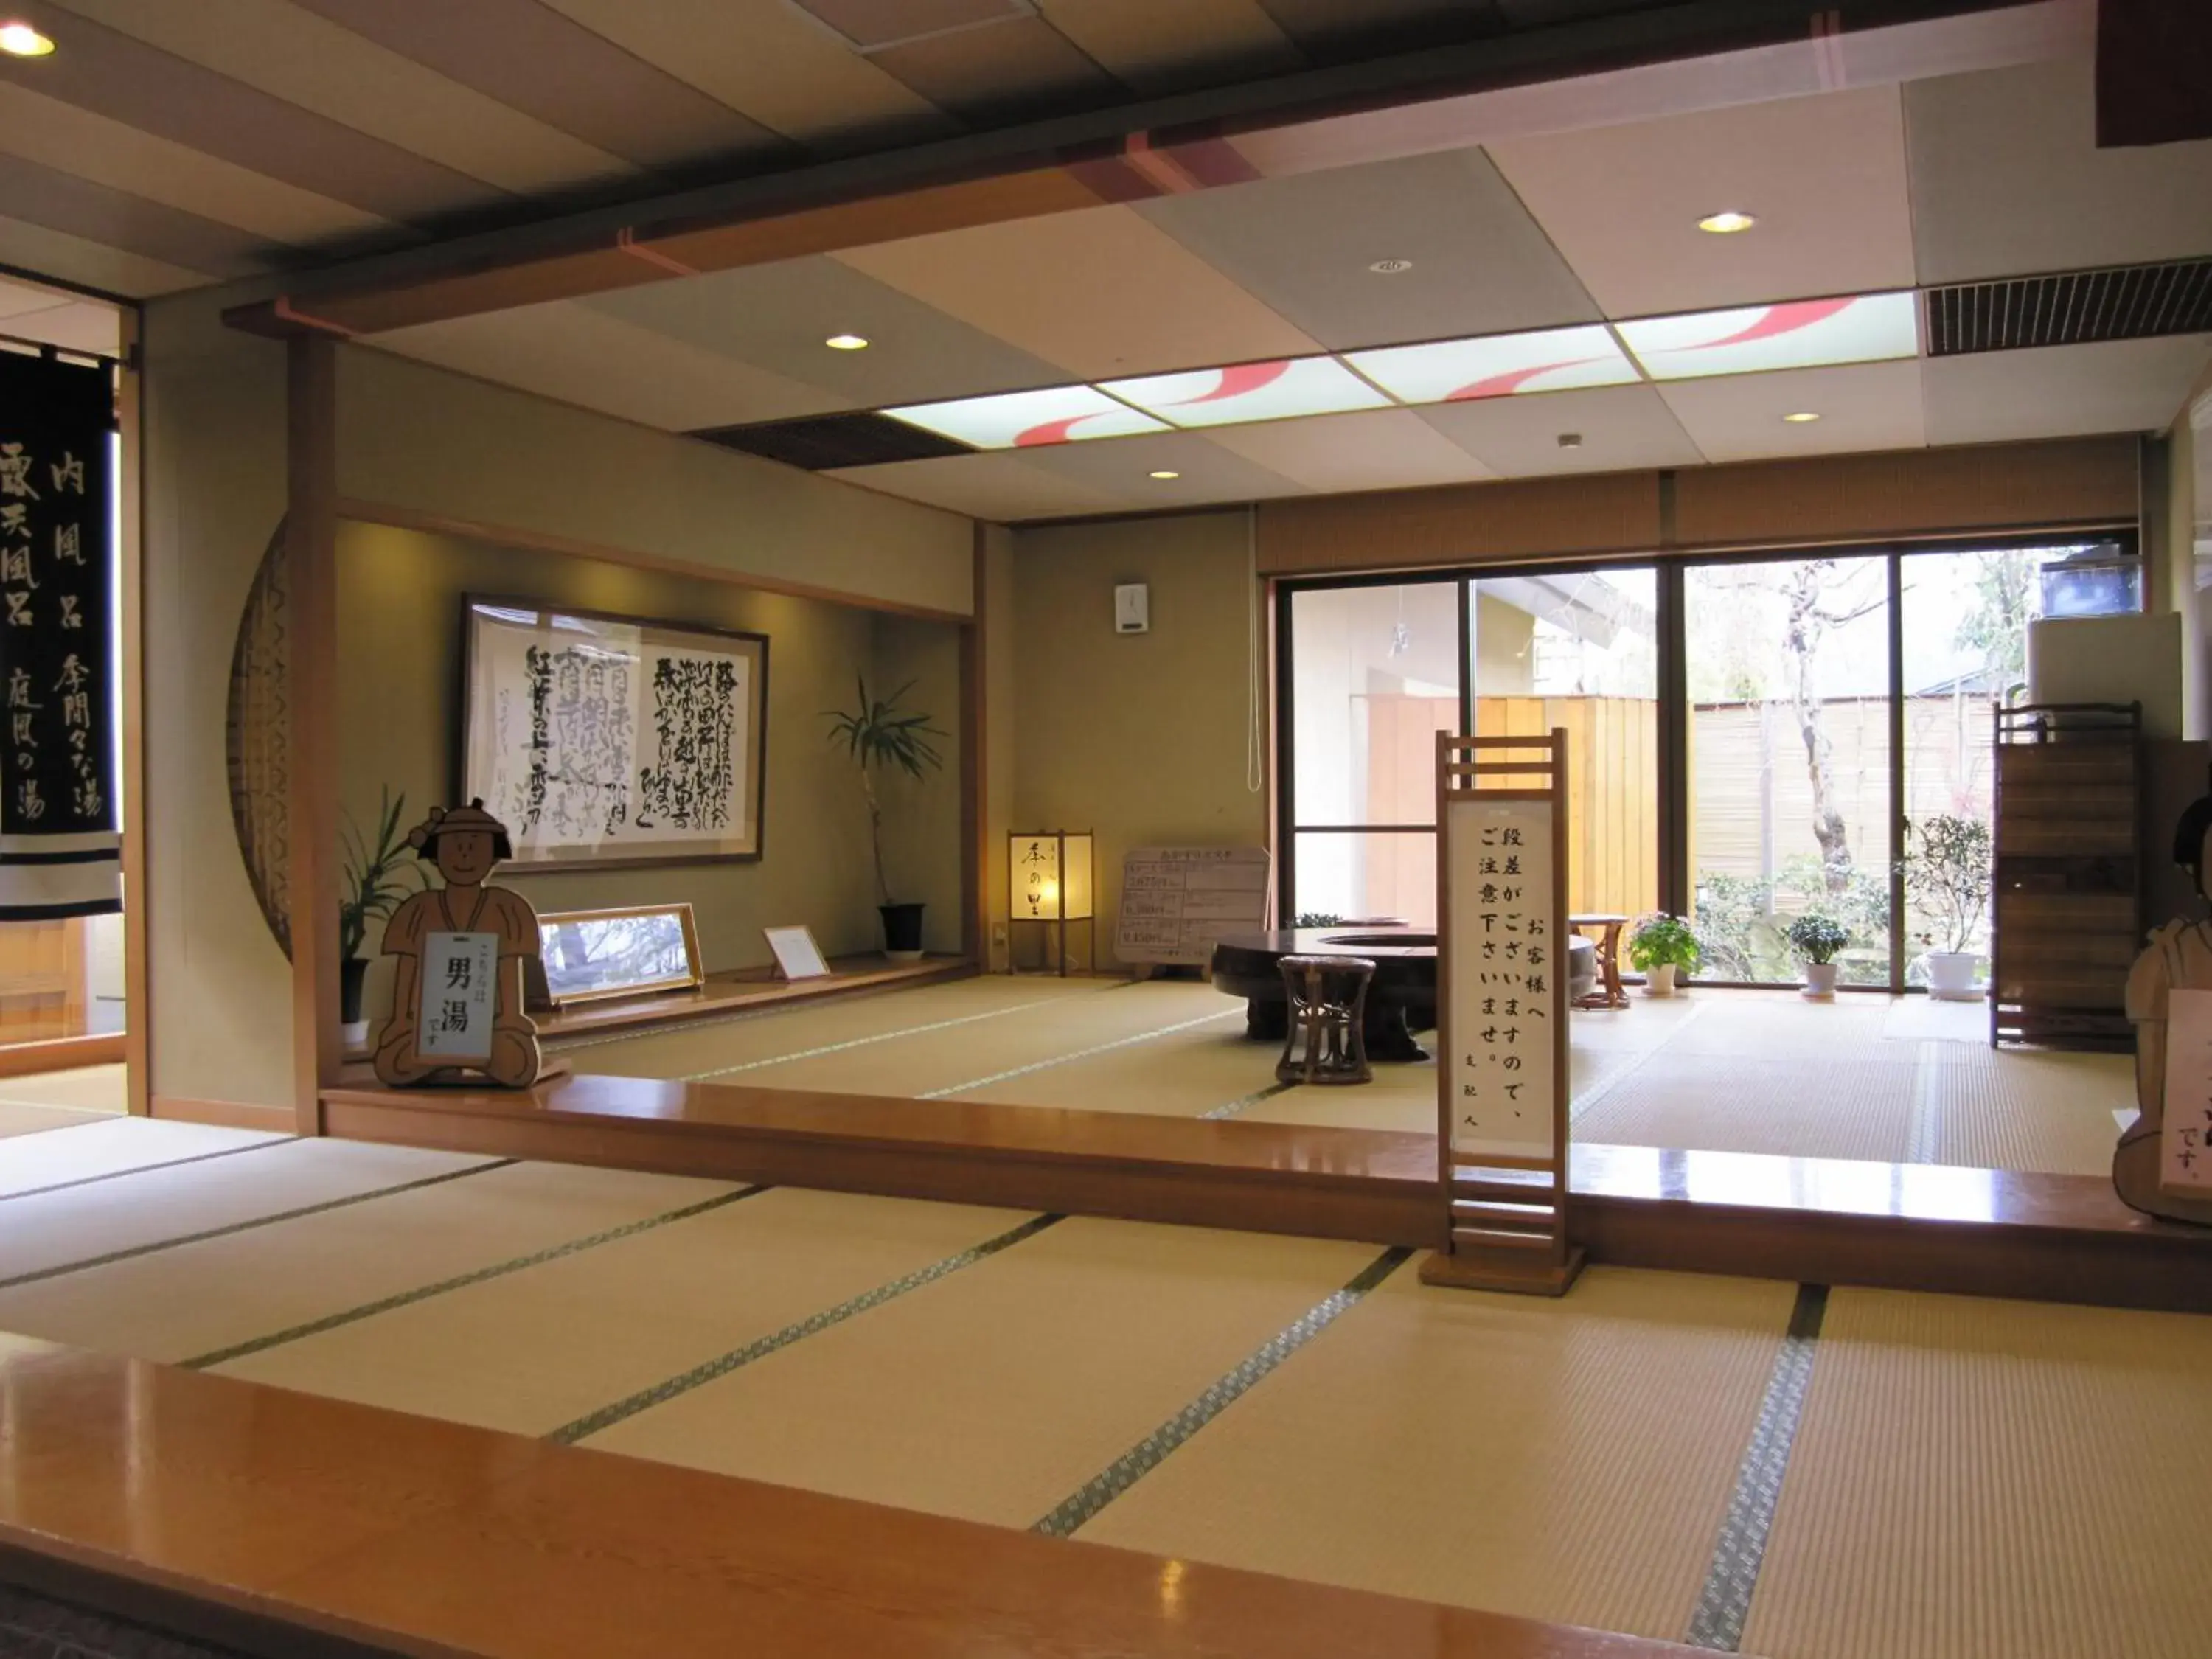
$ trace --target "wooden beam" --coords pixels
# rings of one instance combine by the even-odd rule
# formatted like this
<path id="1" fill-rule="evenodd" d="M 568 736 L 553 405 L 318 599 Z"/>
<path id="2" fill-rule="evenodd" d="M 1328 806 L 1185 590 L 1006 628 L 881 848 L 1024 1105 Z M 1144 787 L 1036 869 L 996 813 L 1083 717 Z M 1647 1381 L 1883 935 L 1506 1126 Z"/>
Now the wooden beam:
<path id="1" fill-rule="evenodd" d="M 295 1116 L 299 1133 L 321 1133 L 320 1090 L 337 1080 L 343 1058 L 339 1013 L 337 917 L 338 896 L 335 696 L 337 474 L 336 454 L 336 347 L 328 338 L 308 336 L 288 341 L 288 497 L 284 544 L 289 629 L 286 674 L 289 708 L 287 763 Z"/>
<path id="2" fill-rule="evenodd" d="M 118 586 L 121 699 L 122 871 L 124 915 L 125 1034 L 123 1039 L 128 1112 L 139 1117 L 150 1115 L 153 1014 L 149 929 L 149 893 L 145 732 L 143 389 L 140 313 L 133 307 L 119 313 L 119 342 L 125 366 L 118 377 L 118 419 L 120 436 Z"/>
<path id="3" fill-rule="evenodd" d="M 972 617 L 961 631 L 959 648 L 961 723 L 960 787 L 962 817 L 962 950 L 971 961 L 989 968 L 988 899 L 984 878 L 989 866 L 988 665 L 988 639 L 987 527 L 980 521 L 972 525 Z"/>

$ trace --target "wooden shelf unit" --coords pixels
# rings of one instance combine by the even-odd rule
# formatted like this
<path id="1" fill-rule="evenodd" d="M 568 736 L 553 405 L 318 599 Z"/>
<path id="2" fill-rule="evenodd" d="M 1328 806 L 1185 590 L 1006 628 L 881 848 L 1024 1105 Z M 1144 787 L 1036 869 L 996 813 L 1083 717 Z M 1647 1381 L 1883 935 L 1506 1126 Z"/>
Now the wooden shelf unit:
<path id="1" fill-rule="evenodd" d="M 2061 1048 L 2124 1050 L 2134 1042 L 2123 1001 L 2127 974 L 2141 945 L 2142 747 L 2141 704 L 2029 704 L 1996 709 L 1990 1015 L 1992 1047 L 2008 1041 Z"/>

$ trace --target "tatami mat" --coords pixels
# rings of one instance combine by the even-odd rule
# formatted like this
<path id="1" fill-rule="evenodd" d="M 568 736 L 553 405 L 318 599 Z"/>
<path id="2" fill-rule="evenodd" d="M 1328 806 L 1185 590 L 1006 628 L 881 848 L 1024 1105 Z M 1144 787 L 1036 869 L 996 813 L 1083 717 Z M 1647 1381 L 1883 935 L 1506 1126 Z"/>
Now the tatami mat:
<path id="1" fill-rule="evenodd" d="M 1230 1018 L 1212 1019 L 1141 1042 L 1116 1048 L 957 1093 L 957 1099 L 1000 1103 L 1039 1105 L 1148 1115 L 1198 1116 L 1274 1085 L 1279 1046 L 1246 1039 L 1241 1007 Z M 1202 1005 L 1194 1012 L 1198 1018 L 1213 1011 Z"/>
<path id="2" fill-rule="evenodd" d="M 1794 1298 L 1790 1285 L 1592 1268 L 1564 1301 L 1424 1288 L 1409 1264 L 1079 1532 L 1081 1539 L 1460 1604 L 1680 1640 L 1701 1588 Z"/>
<path id="3" fill-rule="evenodd" d="M 0 1101 L 0 1139 L 11 1139 L 55 1130 L 106 1121 L 108 1114 Z"/>
<path id="4" fill-rule="evenodd" d="M 60 1107 L 80 1111 L 119 1114 L 127 1110 L 126 1068 L 119 1063 L 0 1079 L 0 1102 L 25 1105 Z"/>
<path id="5" fill-rule="evenodd" d="M 1650 1057 L 1575 1118 L 1575 1134 L 1583 1140 L 1621 1145 L 1782 1154 L 1811 1158 L 1904 1161 L 1910 1157 L 1916 1066 L 1833 1056 L 1797 1060 L 1680 1054 L 1671 1045 Z"/>
<path id="6" fill-rule="evenodd" d="M 1832 1058 L 1910 1066 L 1916 1062 L 1916 1049 L 1911 1043 L 1885 1043 L 1882 1039 L 1891 999 L 1844 993 L 1826 1002 L 1810 1000 L 1794 991 L 1702 989 L 1685 999 L 1705 1005 L 1698 1017 L 1686 1022 L 1666 1041 L 1664 1052 L 1670 1056 L 1738 1057 L 1789 1061 L 1802 1066 Z"/>
<path id="7" fill-rule="evenodd" d="M 726 1352 L 988 1239 L 1027 1218 L 1018 1212 L 780 1188 L 612 1243 L 428 1299 L 218 1367 L 226 1375 L 522 1433 L 543 1434 Z M 873 1382 L 887 1400 L 903 1395 L 907 1355 Z"/>
<path id="8" fill-rule="evenodd" d="M 0 1151 L 0 1197 L 71 1182 L 94 1180 L 151 1166 L 260 1146 L 287 1138 L 279 1134 L 146 1118 L 71 1115 L 69 1133 L 24 1138 Z"/>
<path id="9" fill-rule="evenodd" d="M 1935 1161 L 1980 1167 L 2094 1175 L 2108 1174 L 2117 1137 L 2113 1112 L 2135 1109 L 2134 1061 L 2129 1055 L 2013 1051 L 1996 1054 L 1984 1047 L 1950 1063 L 1929 1064 L 1923 1072 Z M 1929 1048 L 1949 1048 L 1954 1045 L 1930 1043 Z"/>
<path id="10" fill-rule="evenodd" d="M 1891 1004 L 1881 1033 L 1885 1040 L 1895 1042 L 1933 1041 L 1987 1049 L 1990 1027 L 1990 1010 L 1985 1001 L 1969 1002 L 1942 1000 L 1923 994 L 1896 999 Z"/>
<path id="11" fill-rule="evenodd" d="M 1376 1246 L 1073 1218 L 981 1263 L 641 1414 L 588 1441 L 592 1446 L 1012 1527 L 1032 1524 L 1260 1346 L 1376 1260 Z"/>
<path id="12" fill-rule="evenodd" d="M 2212 1519 L 2212 1437 L 2203 1431 L 2212 1386 L 2212 1320 L 2043 1304 L 1838 1289 L 1832 1295 L 1805 1407 L 1743 1639 L 1744 1650 L 1781 1659 L 2191 1659 L 2212 1649 L 2212 1578 L 2203 1553 Z"/>
<path id="13" fill-rule="evenodd" d="M 0 1281 L 102 1255 L 479 1165 L 481 1157 L 325 1139 L 286 1141 L 246 1156 L 146 1170 L 95 1183 L 19 1197 L 0 1204 Z"/>
<path id="14" fill-rule="evenodd" d="M 1237 1115 L 1252 1121 L 1430 1133 L 1437 1127 L 1438 1101 L 1436 1065 L 1432 1061 L 1410 1064 L 1377 1065 L 1370 1084 L 1353 1085 L 1300 1084 L 1249 1104 Z M 1272 1063 L 1267 1075 L 1273 1079 Z"/>
<path id="15" fill-rule="evenodd" d="M 586 1235 L 629 1224 L 732 1190 L 729 1183 L 561 1164 L 528 1163 L 496 1169 L 464 1181 L 391 1194 L 371 1203 L 314 1214 L 0 1291 L 0 1327 L 86 1346 L 173 1362 L 195 1357 Z"/>

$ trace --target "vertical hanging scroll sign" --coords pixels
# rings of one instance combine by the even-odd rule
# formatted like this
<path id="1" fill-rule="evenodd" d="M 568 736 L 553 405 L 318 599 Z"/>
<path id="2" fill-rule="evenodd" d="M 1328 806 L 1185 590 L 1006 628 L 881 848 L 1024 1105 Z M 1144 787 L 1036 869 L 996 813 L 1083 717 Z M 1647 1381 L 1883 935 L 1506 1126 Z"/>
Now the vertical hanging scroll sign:
<path id="1" fill-rule="evenodd" d="M 112 912 L 121 908 L 119 846 L 114 786 L 113 569 L 110 504 L 113 395 L 108 367 L 0 351 L 0 679 L 4 679 L 7 727 L 0 766 L 0 921 L 40 921 Z"/>
<path id="2" fill-rule="evenodd" d="M 1502 738 L 1437 735 L 1439 1184 L 1449 1243 L 1422 1265 L 1425 1283 L 1560 1296 L 1579 1273 L 1583 1252 L 1568 1240 L 1568 1095 L 1565 904 L 1566 758 L 1564 731 L 1543 737 Z"/>

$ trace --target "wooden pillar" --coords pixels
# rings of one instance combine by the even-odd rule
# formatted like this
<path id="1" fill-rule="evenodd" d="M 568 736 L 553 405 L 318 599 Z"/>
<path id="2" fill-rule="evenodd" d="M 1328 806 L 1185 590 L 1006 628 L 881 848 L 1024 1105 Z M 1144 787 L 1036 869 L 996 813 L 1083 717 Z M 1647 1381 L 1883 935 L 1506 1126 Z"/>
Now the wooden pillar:
<path id="1" fill-rule="evenodd" d="M 295 1107 L 298 1133 L 321 1133 L 320 1091 L 337 1082 L 343 1055 L 338 990 L 337 780 L 333 678 L 336 646 L 335 543 L 337 520 L 335 344 L 325 337 L 295 336 L 288 341 L 288 498 L 284 551 L 289 629 L 286 673 L 289 714 L 287 753 L 289 871 Z"/>
<path id="2" fill-rule="evenodd" d="M 986 972 L 991 968 L 988 894 L 985 891 L 984 874 L 990 867 L 988 838 L 988 582 L 986 526 L 979 521 L 972 524 L 972 615 L 960 635 L 959 673 L 961 705 L 962 899 L 962 952 Z"/>
<path id="3" fill-rule="evenodd" d="M 149 967 L 147 766 L 145 763 L 144 621 L 143 515 L 143 368 L 140 314 L 133 308 L 120 316 L 120 342 L 125 367 L 119 374 L 117 414 L 120 436 L 118 481 L 118 593 L 122 731 L 121 749 L 123 815 L 121 843 L 124 906 L 125 1055 L 127 1110 L 135 1116 L 150 1114 L 152 1004 Z"/>

